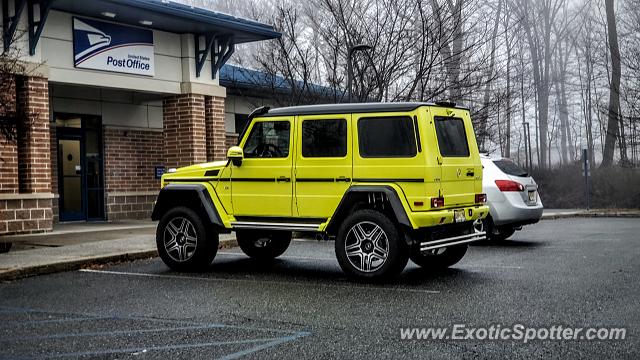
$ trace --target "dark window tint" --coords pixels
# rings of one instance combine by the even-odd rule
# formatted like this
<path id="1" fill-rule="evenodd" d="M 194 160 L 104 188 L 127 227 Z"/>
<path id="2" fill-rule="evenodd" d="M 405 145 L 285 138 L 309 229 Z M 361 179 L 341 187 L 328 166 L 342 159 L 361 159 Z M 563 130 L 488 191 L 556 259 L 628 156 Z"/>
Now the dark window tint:
<path id="1" fill-rule="evenodd" d="M 326 120 L 307 120 L 302 122 L 302 155 L 305 157 L 344 157 L 347 153 L 347 124 L 345 119 L 328 119 Z"/>
<path id="2" fill-rule="evenodd" d="M 235 114 L 234 118 L 235 126 L 235 132 L 239 134 L 243 132 L 248 123 L 248 115 L 246 114 Z"/>
<path id="3" fill-rule="evenodd" d="M 468 157 L 470 154 L 463 120 L 458 118 L 436 117 L 435 120 L 435 124 L 439 147 L 441 155 L 445 157 Z"/>
<path id="4" fill-rule="evenodd" d="M 516 163 L 509 159 L 503 159 L 499 160 L 493 160 L 494 164 L 503 172 L 508 175 L 522 177 L 527 177 L 528 173 L 523 169 L 516 164 Z"/>
<path id="5" fill-rule="evenodd" d="M 244 148 L 244 157 L 249 158 L 285 158 L 289 155 L 290 131 L 290 123 L 287 121 L 265 121 L 263 122 L 256 122 L 253 127 Z"/>
<path id="6" fill-rule="evenodd" d="M 359 150 L 362 157 L 414 157 L 416 154 L 416 141 L 412 119 L 409 117 L 378 117 L 374 118 L 363 118 L 358 121 Z"/>

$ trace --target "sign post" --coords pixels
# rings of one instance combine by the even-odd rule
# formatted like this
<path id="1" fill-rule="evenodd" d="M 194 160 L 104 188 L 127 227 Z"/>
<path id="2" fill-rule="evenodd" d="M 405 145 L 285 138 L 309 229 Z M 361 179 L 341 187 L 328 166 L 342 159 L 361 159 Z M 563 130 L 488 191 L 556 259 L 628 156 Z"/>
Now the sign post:
<path id="1" fill-rule="evenodd" d="M 588 150 L 583 148 L 582 153 L 583 175 L 585 179 L 585 189 L 586 205 L 586 209 L 590 211 L 590 184 L 589 180 L 590 176 L 590 167 L 588 155 Z"/>

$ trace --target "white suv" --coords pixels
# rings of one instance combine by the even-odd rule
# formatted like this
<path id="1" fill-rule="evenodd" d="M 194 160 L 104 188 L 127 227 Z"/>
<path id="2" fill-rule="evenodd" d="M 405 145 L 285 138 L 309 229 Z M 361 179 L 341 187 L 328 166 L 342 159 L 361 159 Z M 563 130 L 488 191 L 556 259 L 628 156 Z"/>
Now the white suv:
<path id="1" fill-rule="evenodd" d="M 531 176 L 514 162 L 507 158 L 492 158 L 486 155 L 480 155 L 483 167 L 483 192 L 487 194 L 487 203 L 490 209 L 490 215 L 484 221 L 484 227 L 490 240 L 505 240 L 511 236 L 524 225 L 536 223 L 541 219 L 543 207 L 538 191 L 538 186 Z"/>

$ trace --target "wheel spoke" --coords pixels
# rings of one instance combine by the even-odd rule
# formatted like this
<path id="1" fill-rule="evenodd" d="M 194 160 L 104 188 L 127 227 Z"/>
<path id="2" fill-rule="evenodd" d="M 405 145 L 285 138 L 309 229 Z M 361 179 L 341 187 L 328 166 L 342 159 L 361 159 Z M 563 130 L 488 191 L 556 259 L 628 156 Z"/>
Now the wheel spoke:
<path id="1" fill-rule="evenodd" d="M 179 248 L 179 246 L 175 240 L 171 242 L 166 244 L 165 247 L 166 251 L 169 252 L 173 251 Z"/>
<path id="2" fill-rule="evenodd" d="M 175 225 L 173 222 L 175 220 L 173 220 L 169 222 L 166 228 L 173 237 L 175 237 L 180 231 Z"/>
<path id="3" fill-rule="evenodd" d="M 356 249 L 360 249 L 360 247 L 361 245 L 359 241 L 355 243 L 350 245 L 345 246 L 345 249 L 347 253 L 351 252 Z"/>
<path id="4" fill-rule="evenodd" d="M 382 247 L 375 243 L 372 254 L 379 258 L 381 260 L 382 260 L 386 259 L 388 255 L 388 251 Z"/>
<path id="5" fill-rule="evenodd" d="M 351 256 L 362 255 L 362 251 L 359 246 L 352 246 L 351 248 L 347 248 L 346 251 L 347 256 Z"/>
<path id="6" fill-rule="evenodd" d="M 353 232 L 358 242 L 360 243 L 364 240 L 367 239 L 367 236 L 362 227 L 360 223 L 357 223 L 352 229 Z"/>
<path id="7" fill-rule="evenodd" d="M 184 247 L 182 246 L 177 246 L 176 248 L 178 252 L 178 259 L 181 261 L 185 260 L 184 259 Z"/>
<path id="8" fill-rule="evenodd" d="M 370 254 L 363 254 L 361 263 L 362 265 L 361 269 L 364 271 L 370 271 L 371 269 L 372 258 L 371 258 Z"/>
<path id="9" fill-rule="evenodd" d="M 383 234 L 384 236 L 384 231 L 378 226 L 377 226 L 368 234 L 368 238 L 373 241 L 376 242 Z"/>
<path id="10" fill-rule="evenodd" d="M 185 233 L 189 224 L 188 220 L 184 218 L 183 219 L 181 223 L 179 228 L 179 232 L 181 232 Z"/>
<path id="11" fill-rule="evenodd" d="M 195 247 L 197 244 L 197 238 L 192 236 L 186 235 L 185 234 L 185 238 L 186 244 Z"/>

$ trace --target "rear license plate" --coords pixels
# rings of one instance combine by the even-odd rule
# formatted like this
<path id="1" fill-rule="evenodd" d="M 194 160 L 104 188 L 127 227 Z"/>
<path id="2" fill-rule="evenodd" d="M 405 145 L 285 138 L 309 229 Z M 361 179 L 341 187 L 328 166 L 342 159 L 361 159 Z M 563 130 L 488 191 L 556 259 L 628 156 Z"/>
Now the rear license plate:
<path id="1" fill-rule="evenodd" d="M 536 191 L 529 191 L 528 193 L 528 197 L 530 202 L 535 202 L 536 200 Z"/>
<path id="2" fill-rule="evenodd" d="M 454 219 L 455 223 L 465 222 L 466 220 L 464 209 L 460 209 L 458 210 L 454 210 Z"/>

